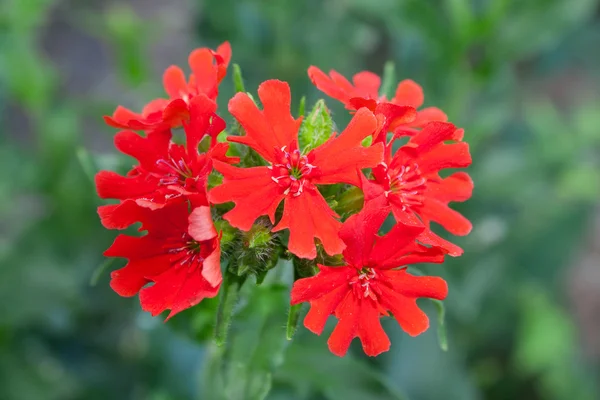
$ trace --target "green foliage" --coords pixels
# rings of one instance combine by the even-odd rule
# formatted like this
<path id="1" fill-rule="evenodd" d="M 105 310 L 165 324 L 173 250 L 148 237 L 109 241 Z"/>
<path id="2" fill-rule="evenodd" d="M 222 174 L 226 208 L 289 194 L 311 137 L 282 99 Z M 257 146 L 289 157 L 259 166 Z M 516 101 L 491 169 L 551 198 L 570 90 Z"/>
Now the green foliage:
<path id="1" fill-rule="evenodd" d="M 270 282 L 258 287 L 253 287 L 251 291 L 246 293 L 248 301 L 236 313 L 226 347 L 215 348 L 211 349 L 212 354 L 206 366 L 202 388 L 203 392 L 202 399 L 260 400 L 265 399 L 271 389 L 273 372 L 282 364 L 287 343 L 284 330 L 276 327 L 283 327 L 285 315 L 285 305 L 287 301 L 287 287 L 277 282 Z"/>
<path id="2" fill-rule="evenodd" d="M 91 3 L 44 0 L 5 0 L 0 6 L 0 100 L 3 131 L 0 140 L 0 299 L 3 306 L 0 327 L 0 398 L 10 400 L 140 398 L 156 400 L 210 399 L 221 394 L 230 398 L 264 398 L 269 387 L 271 399 L 398 399 L 405 393 L 412 399 L 594 399 L 600 397 L 591 362 L 563 296 L 570 266 L 577 254 L 599 198 L 598 67 L 597 37 L 600 33 L 596 0 L 470 1 L 377 0 L 317 1 L 205 0 L 194 17 L 195 29 L 189 29 L 174 3 L 151 19 L 133 3 L 95 8 Z M 237 274 L 227 290 L 165 323 L 140 312 L 136 299 L 121 299 L 108 288 L 109 272 L 123 265 L 121 260 L 106 266 L 101 255 L 117 234 L 102 229 L 94 210 L 99 203 L 89 182 L 96 169 L 127 170 L 132 161 L 108 148 L 113 131 L 95 124 L 118 103 L 144 104 L 140 89 L 162 94 L 160 79 L 152 79 L 157 62 L 149 58 L 167 28 L 197 33 L 181 41 L 211 46 L 230 39 L 235 63 L 244 66 L 244 73 L 222 81 L 220 110 L 225 115 L 227 97 L 270 77 L 289 81 L 299 115 L 305 115 L 301 140 L 308 149 L 327 139 L 333 130 L 331 115 L 342 128 L 350 117 L 339 102 L 327 98 L 329 110 L 305 76 L 308 64 L 327 70 L 334 67 L 348 77 L 361 70 L 384 71 L 382 93 L 389 95 L 395 86 L 390 60 L 396 65 L 396 79 L 413 78 L 425 88 L 426 104 L 441 107 L 455 124 L 465 128 L 474 161 L 470 171 L 475 183 L 474 197 L 466 203 L 451 205 L 473 221 L 474 231 L 468 238 L 451 238 L 466 250 L 462 258 L 427 268 L 427 273 L 443 275 L 449 282 L 450 294 L 432 327 L 442 329 L 448 321 L 449 351 L 438 349 L 435 328 L 417 338 L 408 338 L 390 318 L 383 321 L 393 344 L 389 353 L 366 361 L 357 349 L 341 360 L 327 352 L 326 339 L 331 326 L 320 337 L 306 332 L 298 308 L 289 310 L 290 277 L 273 277 L 280 271 L 290 273 L 292 268 L 273 253 L 280 265 L 267 274 L 257 273 L 262 285 L 244 284 Z M 93 33 L 107 54 L 105 77 L 116 76 L 131 87 L 115 89 L 91 72 L 95 66 L 77 52 L 73 66 L 61 58 L 88 46 L 90 38 L 49 47 L 47 41 L 78 37 L 80 30 Z M 336 203 L 336 211 L 344 216 L 363 202 L 359 191 L 334 188 L 345 193 Z M 217 221 L 225 254 L 243 239 L 225 221 Z M 260 158 L 235 144 L 231 151 L 254 164 Z M 294 260 L 296 272 L 313 275 L 315 264 Z M 70 86 L 81 73 L 93 92 Z M 266 238 L 263 231 L 247 241 L 257 250 Z M 330 265 L 341 262 L 320 252 L 317 262 Z M 227 120 L 230 134 L 243 134 L 232 120 Z M 195 382 L 199 368 L 206 379 L 199 389 Z M 223 347 L 214 346 L 211 340 L 215 330 Z M 306 102 L 316 105 L 306 116 Z M 285 340 L 298 325 L 293 341 Z M 185 65 L 183 57 L 169 62 Z"/>
<path id="3" fill-rule="evenodd" d="M 239 92 L 246 92 L 243 81 L 243 79 L 240 66 L 237 64 L 233 64 L 232 69 L 232 73 L 234 85 L 234 89 L 236 93 Z"/>
<path id="4" fill-rule="evenodd" d="M 396 89 L 398 82 L 395 69 L 395 64 L 391 61 L 387 61 L 384 66 L 382 82 L 380 90 L 380 96 L 385 96 L 389 99 L 393 98 L 395 89 Z"/>

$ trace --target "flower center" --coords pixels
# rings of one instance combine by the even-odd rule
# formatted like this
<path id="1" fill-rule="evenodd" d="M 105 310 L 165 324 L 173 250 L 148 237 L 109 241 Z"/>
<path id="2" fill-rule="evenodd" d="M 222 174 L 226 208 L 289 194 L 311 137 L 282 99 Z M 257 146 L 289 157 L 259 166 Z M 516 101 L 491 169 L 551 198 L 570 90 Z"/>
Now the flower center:
<path id="1" fill-rule="evenodd" d="M 389 184 L 389 190 L 385 195 L 394 194 L 396 195 L 401 199 L 403 211 L 412 206 L 422 206 L 424 199 L 424 192 L 426 188 L 427 179 L 423 177 L 419 169 L 418 165 L 413 163 L 414 164 L 404 165 L 394 173 L 388 172 Z"/>
<path id="2" fill-rule="evenodd" d="M 272 170 L 272 175 L 271 179 L 280 186 L 285 188 L 285 195 L 291 194 L 298 197 L 310 183 L 310 179 L 314 174 L 316 167 L 308 162 L 307 156 L 302 156 L 299 150 L 295 150 L 290 153 L 286 151 L 285 145 L 276 154 L 277 163 L 267 167 Z"/>
<path id="3" fill-rule="evenodd" d="M 189 266 L 190 270 L 196 267 L 205 260 L 200 254 L 202 246 L 199 242 L 193 239 L 186 233 L 184 233 L 181 238 L 177 238 L 167 241 L 163 247 L 166 252 L 172 255 L 170 259 L 171 264 L 173 267 L 180 266 Z"/>
<path id="4" fill-rule="evenodd" d="M 351 279 L 349 283 L 351 286 L 354 294 L 359 298 L 370 298 L 376 301 L 377 299 L 377 294 L 376 279 L 377 275 L 374 269 L 364 267 L 360 271 L 359 269 L 357 276 Z"/>
<path id="5" fill-rule="evenodd" d="M 156 163 L 159 170 L 165 174 L 160 177 L 159 184 L 164 186 L 171 185 L 180 184 L 184 185 L 187 179 L 193 179 L 193 172 L 191 169 L 183 159 L 176 160 L 170 156 L 169 160 L 160 159 Z"/>

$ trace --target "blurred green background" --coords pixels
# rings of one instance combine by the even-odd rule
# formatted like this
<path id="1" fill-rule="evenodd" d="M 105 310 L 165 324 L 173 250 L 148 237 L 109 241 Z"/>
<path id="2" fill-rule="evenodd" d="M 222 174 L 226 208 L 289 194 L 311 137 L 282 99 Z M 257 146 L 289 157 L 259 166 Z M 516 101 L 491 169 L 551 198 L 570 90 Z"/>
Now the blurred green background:
<path id="1" fill-rule="evenodd" d="M 600 398 L 600 0 L 199 0 L 195 1 L 133 0 L 1 0 L 0 17 L 0 400 L 128 399 L 137 400 L 213 399 L 217 386 L 229 400 L 251 398 L 273 386 L 268 399 L 380 399 L 443 400 L 508 399 L 581 400 Z M 94 209 L 99 203 L 89 176 L 97 168 L 125 168 L 132 163 L 112 148 L 113 129 L 103 126 L 100 118 L 121 104 L 137 109 L 151 98 L 161 95 L 160 74 L 171 63 L 185 66 L 188 52 L 196 46 L 215 46 L 227 39 L 233 46 L 233 62 L 242 65 L 247 90 L 254 91 L 259 82 L 270 77 L 290 81 L 296 103 L 306 93 L 309 106 L 320 97 L 305 75 L 310 64 L 349 75 L 366 68 L 381 74 L 384 62 L 393 59 L 399 79 L 413 78 L 423 85 L 427 104 L 442 107 L 456 125 L 464 127 L 474 160 L 469 170 L 476 184 L 473 199 L 456 207 L 474 223 L 472 235 L 455 241 L 466 249 L 464 256 L 428 270 L 449 280 L 450 294 L 446 306 L 449 351 L 443 352 L 437 344 L 435 310 L 425 303 L 433 328 L 418 338 L 408 338 L 393 321 L 385 321 L 393 349 L 376 359 L 366 359 L 357 347 L 343 360 L 329 354 L 324 340 L 300 327 L 293 343 L 284 343 L 287 289 L 258 288 L 249 304 L 261 314 L 245 318 L 243 308 L 230 338 L 234 355 L 223 377 L 214 377 L 219 352 L 210 341 L 213 302 L 181 314 L 167 324 L 140 312 L 137 299 L 122 299 L 110 290 L 108 270 L 119 267 L 119 260 L 102 271 L 103 251 L 116 235 L 101 228 Z M 347 121 L 345 111 L 334 100 L 327 100 L 340 127 Z M 228 77 L 221 88 L 221 110 L 234 89 Z"/>

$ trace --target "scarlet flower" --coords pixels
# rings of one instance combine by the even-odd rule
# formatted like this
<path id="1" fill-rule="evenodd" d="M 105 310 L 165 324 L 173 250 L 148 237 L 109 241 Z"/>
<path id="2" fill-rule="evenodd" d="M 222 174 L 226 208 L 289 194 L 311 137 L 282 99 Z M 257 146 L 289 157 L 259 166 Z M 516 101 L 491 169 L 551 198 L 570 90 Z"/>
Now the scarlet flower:
<path id="1" fill-rule="evenodd" d="M 440 224 L 453 235 L 467 235 L 473 228 L 469 220 L 448 206 L 450 201 L 465 201 L 471 197 L 474 183 L 466 172 L 457 172 L 445 178 L 439 176 L 440 171 L 447 168 L 461 168 L 469 166 L 471 162 L 468 144 L 463 142 L 445 143 L 456 138 L 457 127 L 449 123 L 441 122 L 431 122 L 415 135 L 392 156 L 390 142 L 386 147 L 384 163 L 373 169 L 374 181 L 364 183 L 363 188 L 367 202 L 374 197 L 383 196 L 390 205 L 397 222 L 406 225 L 419 225 L 424 223 L 427 229 L 423 233 L 421 238 L 424 242 L 445 248 L 453 257 L 462 254 L 462 249 L 433 233 L 429 228 L 432 221 Z"/>
<path id="2" fill-rule="evenodd" d="M 208 48 L 200 48 L 192 51 L 188 59 L 192 73 L 187 81 L 184 72 L 177 66 L 173 65 L 168 68 L 163 75 L 163 86 L 170 99 L 159 98 L 152 101 L 145 106 L 140 114 L 121 106 L 117 107 L 112 116 L 105 116 L 104 120 L 108 125 L 122 129 L 146 130 L 181 126 L 182 122 L 188 120 L 190 112 L 190 103 L 193 98 L 202 94 L 213 100 L 217 99 L 218 91 L 218 85 L 225 76 L 231 57 L 231 48 L 229 42 L 225 42 L 217 48 L 216 52 Z"/>
<path id="3" fill-rule="evenodd" d="M 341 224 L 315 185 L 342 183 L 359 185 L 357 169 L 373 167 L 381 162 L 383 145 L 379 144 L 365 149 L 360 142 L 375 131 L 377 124 L 375 116 L 367 108 L 358 110 L 346 129 L 337 137 L 333 136 L 325 143 L 304 155 L 299 149 L 297 137 L 302 118 L 294 119 L 290 113 L 291 93 L 287 83 L 271 79 L 259 85 L 258 94 L 263 105 L 263 111 L 259 110 L 251 98 L 244 93 L 238 93 L 229 103 L 229 110 L 245 130 L 246 136 L 229 137 L 230 141 L 246 144 L 258 152 L 271 165 L 244 169 L 234 167 L 218 161 L 214 161 L 214 168 L 224 176 L 223 184 L 211 190 L 208 197 L 211 203 L 235 202 L 235 207 L 223 216 L 235 227 L 247 231 L 259 216 L 266 215 L 275 223 L 275 212 L 280 202 L 284 201 L 283 217 L 272 231 L 278 231 L 288 228 L 290 232 L 288 250 L 301 258 L 316 258 L 314 239 L 319 237 L 327 254 L 339 254 L 345 247 L 338 235 Z"/>
<path id="4" fill-rule="evenodd" d="M 98 193 L 101 198 L 109 198 L 123 200 L 118 204 L 107 205 L 97 208 L 104 226 L 110 229 L 123 229 L 131 224 L 129 216 L 130 209 L 140 206 L 152 209 L 162 208 L 169 202 L 184 197 L 188 198 L 193 206 L 208 205 L 206 198 L 206 187 L 208 175 L 212 169 L 212 159 L 218 159 L 228 162 L 236 162 L 240 160 L 227 158 L 225 154 L 229 144 L 216 142 L 216 135 L 224 129 L 225 125 L 224 121 L 215 115 L 216 104 L 205 96 L 201 95 L 194 98 L 190 104 L 192 118 L 184 127 L 186 135 L 186 146 L 171 143 L 171 130 L 163 129 L 149 132 L 145 137 L 131 131 L 120 131 L 115 137 L 115 145 L 120 151 L 137 159 L 139 163 L 125 176 L 109 171 L 100 171 L 95 178 Z M 211 136 L 211 148 L 207 154 L 198 153 L 198 144 L 207 135 Z"/>
<path id="5" fill-rule="evenodd" d="M 362 211 L 352 216 L 344 224 L 339 234 L 346 245 L 343 255 L 347 265 L 339 267 L 319 266 L 320 272 L 315 276 L 298 280 L 294 283 L 291 293 L 291 305 L 310 301 L 310 310 L 303 321 L 306 328 L 318 335 L 322 333 L 328 317 L 333 314 L 339 320 L 328 341 L 329 351 L 338 356 L 344 356 L 354 338 L 359 337 L 366 355 L 375 356 L 390 349 L 390 342 L 380 323 L 380 316 L 388 316 L 390 311 L 403 330 L 413 337 L 427 330 L 429 323 L 428 317 L 418 306 L 416 300 L 422 297 L 442 300 L 447 296 L 448 288 L 446 282 L 439 277 L 415 276 L 408 273 L 406 265 L 423 262 L 443 263 L 443 251 L 434 247 L 428 248 L 415 241 L 424 227 L 396 225 L 385 235 L 380 237 L 376 234 L 390 210 L 381 197 L 365 205 Z"/>
<path id="6" fill-rule="evenodd" d="M 418 109 L 423 105 L 424 95 L 421 86 L 411 80 L 403 80 L 398 85 L 394 97 L 389 100 L 384 96 L 378 95 L 381 84 L 381 78 L 372 72 L 364 71 L 354 74 L 352 84 L 343 76 L 334 70 L 330 71 L 329 76 L 314 65 L 308 68 L 308 75 L 315 86 L 324 93 L 340 101 L 350 110 L 355 110 L 361 107 L 366 107 L 376 113 L 389 113 L 394 107 L 401 106 Z M 411 115 L 409 110 L 397 117 L 398 112 L 386 115 L 389 122 L 389 130 L 396 131 L 400 134 L 414 134 L 417 128 L 421 128 L 430 121 L 447 121 L 446 113 L 435 107 L 427 107 Z"/>
<path id="7" fill-rule="evenodd" d="M 103 254 L 108 257 L 121 257 L 129 260 L 126 266 L 111 273 L 111 288 L 121 296 L 130 297 L 139 293 L 141 308 L 155 316 L 168 309 L 170 310 L 167 320 L 181 311 L 198 304 L 202 299 L 217 296 L 222 280 L 220 265 L 220 254 L 219 239 L 213 224 L 209 207 L 205 206 L 196 207 L 190 214 L 187 201 L 177 201 L 157 210 L 139 207 L 131 208 L 130 219 L 142 223 L 140 231 L 147 230 L 148 234 L 139 237 L 119 235 L 111 246 Z M 149 282 L 154 285 L 145 287 Z"/>

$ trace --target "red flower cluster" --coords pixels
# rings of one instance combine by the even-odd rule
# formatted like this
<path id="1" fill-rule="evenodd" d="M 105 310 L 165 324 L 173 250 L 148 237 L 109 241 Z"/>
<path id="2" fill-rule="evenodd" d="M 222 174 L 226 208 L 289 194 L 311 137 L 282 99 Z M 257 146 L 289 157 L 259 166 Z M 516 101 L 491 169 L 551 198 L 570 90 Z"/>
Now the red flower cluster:
<path id="1" fill-rule="evenodd" d="M 115 147 L 138 162 L 125 176 L 109 171 L 100 171 L 95 179 L 100 197 L 120 200 L 116 203 L 98 207 L 102 223 L 108 229 L 123 229 L 140 221 L 144 236 L 135 237 L 120 234 L 104 255 L 129 259 L 125 267 L 112 273 L 111 287 L 122 296 L 140 295 L 141 308 L 156 315 L 168 309 L 169 317 L 218 293 L 221 284 L 220 239 L 211 219 L 216 214 L 238 230 L 250 231 L 261 215 L 271 220 L 270 232 L 290 231 L 285 246 L 291 256 L 314 260 L 320 247 L 330 256 L 342 254 L 346 265 L 339 267 L 319 265 L 320 273 L 295 281 L 291 294 L 292 305 L 310 301 L 311 308 L 304 322 L 307 328 L 320 335 L 330 314 L 339 320 L 328 342 L 332 353 L 344 356 L 353 338 L 359 337 L 366 354 L 373 356 L 389 349 L 390 343 L 378 320 L 391 313 L 408 335 L 417 335 L 428 329 L 428 318 L 416 305 L 417 297 L 444 299 L 449 289 L 441 278 L 410 275 L 406 270 L 409 263 L 442 263 L 445 255 L 459 256 L 463 250 L 432 232 L 430 222 L 436 222 L 455 235 L 467 235 L 472 227 L 468 220 L 448 206 L 449 202 L 468 200 L 474 184 L 464 171 L 442 176 L 442 169 L 467 167 L 471 162 L 468 145 L 462 141 L 464 131 L 447 122 L 445 113 L 434 107 L 417 110 L 424 102 L 422 89 L 411 80 L 401 81 L 392 100 L 378 95 L 380 77 L 367 71 L 354 75 L 353 84 L 333 70 L 328 77 L 316 67 L 309 67 L 309 77 L 318 88 L 344 103 L 354 116 L 346 128 L 315 148 L 301 148 L 299 138 L 303 119 L 291 116 L 291 93 L 288 83 L 276 80 L 265 81 L 257 89 L 261 107 L 247 93 L 238 93 L 229 101 L 228 110 L 240 125 L 241 136 L 228 136 L 228 141 L 245 147 L 261 156 L 242 160 L 227 155 L 229 144 L 217 142 L 217 135 L 225 129 L 225 121 L 216 114 L 218 86 L 224 76 L 232 54 L 227 42 L 214 51 L 205 48 L 192 51 L 189 60 L 192 73 L 188 81 L 179 67 L 170 67 L 164 74 L 164 87 L 170 98 L 151 101 L 140 115 L 120 107 L 106 121 L 109 125 L 124 129 L 115 136 Z M 326 186 L 340 184 L 358 186 L 364 193 L 364 206 L 344 222 L 321 192 Z M 173 142 L 171 130 L 182 125 L 186 140 L 185 146 Z M 208 190 L 208 176 L 214 169 L 224 177 L 221 183 Z M 378 234 L 389 214 L 397 222 L 383 237 Z M 373 139 L 368 147 L 363 144 L 368 137 Z M 399 138 L 407 143 L 394 147 Z M 231 202 L 231 206 L 210 207 Z"/>
<path id="2" fill-rule="evenodd" d="M 96 176 L 97 192 L 101 198 L 120 200 L 117 204 L 99 206 L 98 211 L 102 224 L 108 229 L 123 229 L 141 221 L 140 231 L 147 231 L 146 235 L 139 237 L 119 235 L 112 246 L 105 252 L 105 256 L 126 258 L 130 261 L 125 267 L 112 273 L 111 287 L 121 296 L 133 296 L 139 292 L 142 309 L 157 315 L 166 310 L 171 310 L 169 317 L 200 302 L 203 298 L 216 296 L 221 285 L 220 252 L 219 239 L 213 224 L 207 196 L 207 183 L 213 162 L 239 162 L 239 159 L 226 156 L 229 144 L 217 142 L 217 135 L 225 129 L 225 121 L 216 114 L 218 85 L 224 76 L 230 56 L 229 43 L 223 43 L 216 52 L 205 48 L 195 50 L 189 57 L 193 73 L 187 84 L 183 78 L 183 72 L 173 65 L 165 73 L 165 87 L 172 100 L 157 99 L 151 102 L 139 116 L 119 106 L 112 117 L 105 118 L 109 125 L 144 131 L 141 135 L 130 130 L 120 131 L 115 137 L 115 146 L 122 152 L 137 159 L 137 164 L 124 176 L 111 171 L 100 171 Z M 171 128 L 183 126 L 187 144 L 181 145 L 173 142 Z M 206 153 L 199 152 L 199 143 L 208 137 L 209 149 Z"/>

